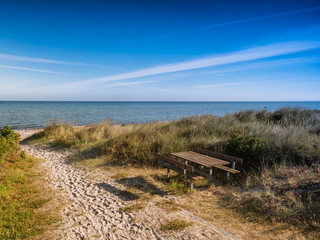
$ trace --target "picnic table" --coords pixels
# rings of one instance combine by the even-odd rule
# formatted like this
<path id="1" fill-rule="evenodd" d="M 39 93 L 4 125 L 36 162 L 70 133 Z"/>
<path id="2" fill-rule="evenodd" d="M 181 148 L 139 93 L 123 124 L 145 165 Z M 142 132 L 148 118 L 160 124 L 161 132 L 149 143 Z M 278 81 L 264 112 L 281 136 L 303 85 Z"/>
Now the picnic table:
<path id="1" fill-rule="evenodd" d="M 190 178 L 191 188 L 192 190 L 193 186 L 193 181 L 200 176 L 205 176 L 209 178 L 209 186 L 212 182 L 213 167 L 227 172 L 227 179 L 229 179 L 230 173 L 235 174 L 241 172 L 237 170 L 236 171 L 235 166 L 236 162 L 242 164 L 243 159 L 236 157 L 204 149 L 200 149 L 198 153 L 192 151 L 176 152 L 169 155 L 173 157 L 171 157 L 158 154 L 161 159 L 161 165 L 165 168 L 167 168 L 167 176 L 169 179 L 171 169 L 179 173 L 184 174 L 185 179 Z M 226 166 L 230 164 L 231 162 L 231 168 Z"/>
<path id="2" fill-rule="evenodd" d="M 195 168 L 194 170 L 195 172 L 205 176 L 209 177 L 209 184 L 211 184 L 212 180 L 212 171 L 213 167 L 217 167 L 221 169 L 221 166 L 229 165 L 231 163 L 230 162 L 220 159 L 206 155 L 205 155 L 191 151 L 186 151 L 188 152 L 183 152 L 171 153 L 171 155 L 175 156 L 182 159 L 185 163 L 187 165 L 189 165 L 189 162 L 200 166 L 200 169 Z M 202 170 L 205 167 L 209 169 L 209 174 Z"/>

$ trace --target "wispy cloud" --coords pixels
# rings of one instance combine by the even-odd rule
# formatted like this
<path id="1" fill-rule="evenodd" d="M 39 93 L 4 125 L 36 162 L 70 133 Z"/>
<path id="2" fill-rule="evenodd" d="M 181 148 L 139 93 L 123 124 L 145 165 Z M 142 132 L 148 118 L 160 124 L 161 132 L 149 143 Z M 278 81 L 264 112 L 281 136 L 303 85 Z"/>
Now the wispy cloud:
<path id="1" fill-rule="evenodd" d="M 109 87 L 118 87 L 125 86 L 140 85 L 148 84 L 158 82 L 156 81 L 136 81 L 132 82 L 133 81 L 129 82 L 120 82 L 107 85 Z"/>
<path id="2" fill-rule="evenodd" d="M 210 25 L 197 27 L 179 31 L 161 35 L 148 37 L 135 40 L 132 42 L 138 42 L 145 41 L 162 38 L 170 37 L 181 34 L 197 31 L 212 29 L 225 26 L 244 23 L 250 22 L 267 19 L 272 18 L 285 16 L 314 11 L 320 10 L 320 7 L 312 7 L 314 8 L 309 8 L 291 11 L 261 16 L 243 19 L 236 20 L 227 22 Z"/>
<path id="3" fill-rule="evenodd" d="M 21 67 L 5 65 L 0 65 L 0 68 L 12 69 L 17 70 L 29 71 L 36 72 L 49 73 L 56 74 L 71 75 L 71 74 L 60 72 L 45 70 L 41 69 L 37 69 L 31 68 Z"/>
<path id="4" fill-rule="evenodd" d="M 256 62 L 239 66 L 233 66 L 235 65 L 230 66 L 227 68 L 219 70 L 210 70 L 193 73 L 196 75 L 215 75 L 219 76 L 224 75 L 230 73 L 244 71 L 255 69 L 268 68 L 277 67 L 281 67 L 289 65 L 293 65 L 309 63 L 318 62 L 320 61 L 320 57 L 296 57 L 294 58 L 287 58 L 274 60 L 274 59 L 270 60 L 266 60 L 261 62 Z"/>
<path id="5" fill-rule="evenodd" d="M 204 89 L 211 88 L 217 88 L 229 86 L 234 86 L 245 85 L 256 84 L 260 84 L 264 82 L 260 81 L 245 81 L 243 82 L 231 82 L 227 83 L 211 84 L 206 84 L 194 86 L 190 87 L 193 88 L 206 88 Z"/>
<path id="6" fill-rule="evenodd" d="M 72 85 L 84 85 L 89 84 L 106 82 L 123 80 L 156 75 L 174 72 L 197 69 L 201 68 L 217 66 L 248 61 L 256 60 L 290 54 L 309 50 L 313 49 L 320 48 L 320 42 L 285 42 L 283 43 L 274 44 L 257 47 L 252 48 L 223 55 L 208 58 L 189 61 L 171 64 L 152 67 L 130 72 L 109 76 L 101 78 L 84 81 L 74 82 L 76 83 L 70 83 L 72 87 Z"/>
<path id="7" fill-rule="evenodd" d="M 99 65 L 83 63 L 76 62 L 62 61 L 55 60 L 42 58 L 29 57 L 6 54 L 0 53 L 0 59 L 3 59 L 11 61 L 29 62 L 38 63 L 44 63 L 55 64 L 70 65 L 83 66 L 87 66 L 103 68 L 117 68 L 115 67 L 114 67 Z"/>
<path id="8" fill-rule="evenodd" d="M 157 66 L 115 75 L 107 76 L 102 78 L 92 79 L 48 86 L 38 86 L 35 90 L 40 89 L 44 90 L 47 89 L 54 90 L 71 89 L 78 88 L 82 86 L 91 85 L 115 81 L 127 80 L 145 77 L 157 76 L 164 74 L 204 68 L 209 67 L 218 66 L 249 61 L 251 61 L 280 56 L 296 53 L 309 50 L 320 48 L 320 42 L 308 42 L 304 41 L 302 42 L 286 42 L 250 48 L 240 51 L 232 52 L 227 54 L 189 61 Z M 124 85 L 128 86 L 131 84 L 129 83 L 119 83 L 118 86 Z M 137 81 L 132 84 L 139 83 L 142 81 Z"/>

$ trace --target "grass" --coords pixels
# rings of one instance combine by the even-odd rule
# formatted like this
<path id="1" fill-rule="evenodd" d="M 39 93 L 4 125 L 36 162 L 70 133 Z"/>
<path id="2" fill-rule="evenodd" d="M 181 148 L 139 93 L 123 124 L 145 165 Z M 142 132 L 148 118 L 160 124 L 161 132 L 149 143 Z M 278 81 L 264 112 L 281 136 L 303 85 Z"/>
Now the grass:
<path id="1" fill-rule="evenodd" d="M 157 206 L 161 207 L 163 209 L 168 213 L 169 213 L 173 212 L 178 211 L 180 210 L 176 203 L 172 201 L 166 200 L 165 201 L 157 202 L 156 205 Z"/>
<path id="2" fill-rule="evenodd" d="M 142 204 L 133 204 L 133 205 L 125 207 L 122 208 L 121 211 L 130 213 L 136 211 L 138 211 L 145 208 L 144 207 Z"/>
<path id="3" fill-rule="evenodd" d="M 190 226 L 192 226 L 193 223 L 178 219 L 174 219 L 174 220 L 167 221 L 167 222 L 161 225 L 161 230 L 166 232 L 167 231 L 181 231 Z"/>
<path id="4" fill-rule="evenodd" d="M 47 226 L 59 220 L 56 216 L 51 216 L 51 212 L 43 211 L 43 209 L 50 200 L 51 197 L 41 196 L 41 187 L 34 183 L 39 176 L 32 172 L 36 163 L 35 159 L 28 157 L 27 158 L 19 160 L 13 163 L 5 163 L 1 165 L 2 170 L 0 174 L 0 239 L 23 239 L 42 233 Z"/>
<path id="5" fill-rule="evenodd" d="M 12 132 L 11 134 L 15 140 L 10 143 L 11 146 L 6 151 L 3 147 L 2 152 L 7 153 L 0 156 L 1 160 L 0 165 L 1 170 L 0 175 L 0 239 L 6 240 L 13 239 L 25 239 L 38 234 L 43 233 L 46 228 L 53 223 L 57 222 L 59 218 L 53 215 L 49 207 L 47 206 L 51 199 L 49 193 L 46 197 L 43 193 L 48 193 L 39 182 L 41 176 L 34 170 L 39 162 L 39 161 L 26 155 L 25 153 L 21 152 L 17 144 L 18 138 Z"/>
<path id="6" fill-rule="evenodd" d="M 145 124 L 113 125 L 107 122 L 91 126 L 78 127 L 63 123 L 55 123 L 49 126 L 42 132 L 33 138 L 34 142 L 51 144 L 55 146 L 79 150 L 76 159 L 87 159 L 99 157 L 106 164 L 146 166 L 160 166 L 156 153 L 167 154 L 175 151 L 190 150 L 196 151 L 200 148 L 206 148 L 239 156 L 245 158 L 245 167 L 247 171 L 254 167 L 262 167 L 262 156 L 264 162 L 269 164 L 282 162 L 286 162 L 310 165 L 320 160 L 320 143 L 319 134 L 320 124 L 314 119 L 320 119 L 320 113 L 315 111 L 291 109 L 291 111 L 285 108 L 274 113 L 250 111 L 227 115 L 223 117 L 216 117 L 211 115 L 195 116 L 172 122 L 149 123 Z M 299 118 L 294 121 L 292 116 Z"/>
<path id="7" fill-rule="evenodd" d="M 320 165 L 311 169 L 305 166 L 277 166 L 271 169 L 264 169 L 260 175 L 252 175 L 247 178 L 243 188 L 238 188 L 228 195 L 229 206 L 243 213 L 246 217 L 252 221 L 279 221 L 291 223 L 293 225 L 298 225 L 311 229 L 320 230 L 320 220 L 319 216 L 320 210 Z"/>
<path id="8" fill-rule="evenodd" d="M 74 160 L 81 162 L 99 162 L 98 167 L 107 166 L 133 166 L 142 168 L 159 167 L 160 163 L 156 153 L 167 154 L 174 152 L 189 150 L 195 151 L 204 148 L 244 158 L 244 164 L 236 167 L 242 172 L 235 176 L 228 186 L 232 186 L 224 195 L 223 202 L 225 206 L 236 210 L 250 220 L 259 222 L 268 221 L 284 222 L 314 231 L 319 231 L 320 211 L 317 201 L 319 201 L 319 188 L 320 136 L 320 112 L 316 111 L 297 108 L 283 108 L 274 112 L 260 111 L 244 111 L 220 117 L 210 115 L 194 116 L 170 122 L 154 122 L 143 124 L 116 125 L 106 122 L 91 126 L 74 126 L 64 123 L 53 123 L 29 141 L 76 150 Z M 166 187 L 180 194 L 188 193 L 188 185 L 183 181 L 174 177 L 167 182 Z M 114 175 L 115 180 L 124 177 Z M 223 184 L 222 180 L 217 184 Z"/>
<path id="9" fill-rule="evenodd" d="M 179 195 L 181 195 L 189 192 L 190 190 L 189 182 L 187 180 L 181 179 L 183 177 L 179 176 L 177 176 L 181 178 L 180 179 L 176 179 L 172 178 L 168 180 L 170 181 L 165 184 L 167 188 Z"/>

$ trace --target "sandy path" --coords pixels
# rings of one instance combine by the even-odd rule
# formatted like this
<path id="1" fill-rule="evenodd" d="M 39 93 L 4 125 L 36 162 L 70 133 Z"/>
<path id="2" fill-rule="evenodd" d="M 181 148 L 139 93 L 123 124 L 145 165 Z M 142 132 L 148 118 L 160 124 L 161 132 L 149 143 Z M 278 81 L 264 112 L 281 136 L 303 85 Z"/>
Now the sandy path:
<path id="1" fill-rule="evenodd" d="M 140 219 L 132 213 L 121 212 L 121 208 L 127 205 L 126 203 L 110 191 L 105 191 L 101 185 L 103 183 L 113 189 L 119 188 L 115 182 L 98 174 L 94 180 L 90 179 L 88 174 L 82 170 L 73 167 L 67 163 L 68 156 L 68 152 L 60 152 L 53 149 L 32 145 L 24 144 L 22 141 L 21 148 L 29 154 L 35 157 L 45 159 L 40 170 L 46 172 L 46 181 L 53 190 L 62 194 L 63 199 L 67 201 L 66 207 L 62 210 L 62 221 L 59 228 L 54 233 L 55 239 L 66 239 L 70 240 L 83 239 L 236 239 L 231 236 L 207 223 L 202 224 L 204 220 L 200 221 L 185 210 L 176 213 L 176 217 L 197 223 L 188 230 L 168 233 L 159 231 L 159 222 L 165 220 L 166 214 L 158 209 L 147 211 Z M 41 130 L 17 130 L 22 140 L 35 133 Z"/>
<path id="2" fill-rule="evenodd" d="M 71 203 L 64 209 L 62 214 L 63 220 L 63 229 L 58 230 L 55 234 L 58 239 L 150 239 L 163 239 L 160 235 L 150 228 L 141 223 L 139 224 L 135 223 L 130 215 L 120 210 L 124 205 L 117 197 L 104 191 L 93 182 L 87 179 L 83 171 L 74 168 L 70 165 L 66 163 L 67 157 L 67 153 L 58 152 L 51 149 L 44 149 L 36 146 L 21 144 L 21 148 L 29 154 L 36 157 L 46 159 L 42 166 L 51 173 L 46 181 L 55 189 L 63 190 Z M 30 132 L 17 131 L 22 135 L 22 139 L 30 135 Z M 103 180 L 97 179 L 97 183 Z"/>

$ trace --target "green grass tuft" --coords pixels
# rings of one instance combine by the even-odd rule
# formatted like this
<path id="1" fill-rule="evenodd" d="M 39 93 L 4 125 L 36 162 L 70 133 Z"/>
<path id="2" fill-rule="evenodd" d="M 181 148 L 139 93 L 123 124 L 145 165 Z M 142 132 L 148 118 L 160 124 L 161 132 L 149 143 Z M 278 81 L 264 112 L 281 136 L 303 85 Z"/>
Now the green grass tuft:
<path id="1" fill-rule="evenodd" d="M 130 213 L 136 211 L 138 211 L 145 208 L 144 207 L 142 204 L 133 204 L 133 205 L 121 208 L 121 211 Z"/>
<path id="2" fill-rule="evenodd" d="M 161 229 L 163 231 L 181 231 L 188 227 L 193 225 L 193 223 L 192 222 L 188 222 L 183 220 L 175 219 L 176 220 L 172 220 L 165 222 L 167 223 L 162 224 Z"/>

